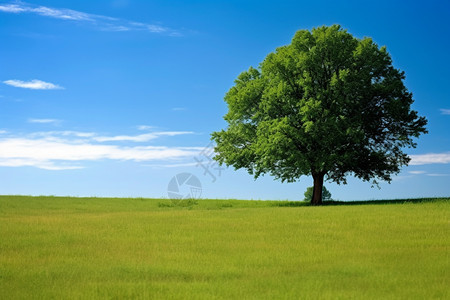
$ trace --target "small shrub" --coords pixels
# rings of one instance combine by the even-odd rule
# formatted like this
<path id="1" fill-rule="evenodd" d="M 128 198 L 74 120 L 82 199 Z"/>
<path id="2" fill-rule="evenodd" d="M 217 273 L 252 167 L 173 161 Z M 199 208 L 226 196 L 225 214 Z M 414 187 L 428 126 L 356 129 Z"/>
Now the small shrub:
<path id="1" fill-rule="evenodd" d="M 158 202 L 158 207 L 174 207 L 173 203 L 168 201 L 164 202 Z"/>
<path id="2" fill-rule="evenodd" d="M 198 203 L 195 199 L 191 198 L 187 198 L 189 199 L 169 199 L 168 201 L 160 202 L 158 203 L 158 207 L 186 207 L 190 208 L 198 204 Z"/>
<path id="3" fill-rule="evenodd" d="M 313 186 L 310 187 L 309 186 L 304 194 L 304 197 L 305 195 L 304 201 L 310 202 L 312 200 L 313 194 Z M 327 190 L 325 186 L 323 186 L 322 193 L 322 201 L 330 201 L 332 200 L 331 195 L 331 193 Z"/>

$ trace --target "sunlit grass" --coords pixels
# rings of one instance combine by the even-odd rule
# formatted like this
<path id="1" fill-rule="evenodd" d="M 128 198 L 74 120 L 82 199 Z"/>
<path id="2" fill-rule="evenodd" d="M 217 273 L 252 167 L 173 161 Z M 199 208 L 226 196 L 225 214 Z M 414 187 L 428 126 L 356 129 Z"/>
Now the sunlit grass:
<path id="1" fill-rule="evenodd" d="M 333 205 L 321 207 L 282 207 L 292 205 L 287 202 L 223 200 L 199 200 L 191 205 L 172 205 L 170 200 L 145 199 L 32 197 L 2 196 L 0 200 L 0 299 L 28 298 L 176 298 L 180 299 L 193 298 L 288 298 L 448 298 L 450 277 L 450 201 L 446 199 L 377 205 Z"/>

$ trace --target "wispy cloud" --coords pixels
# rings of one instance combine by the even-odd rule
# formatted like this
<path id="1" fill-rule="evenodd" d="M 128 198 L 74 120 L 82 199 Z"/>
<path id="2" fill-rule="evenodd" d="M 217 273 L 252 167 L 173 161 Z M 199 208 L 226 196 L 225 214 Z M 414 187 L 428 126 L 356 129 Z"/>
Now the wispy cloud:
<path id="1" fill-rule="evenodd" d="M 11 13 L 21 13 L 26 11 L 26 9 L 21 7 L 20 5 L 16 4 L 0 4 L 0 11 Z"/>
<path id="2" fill-rule="evenodd" d="M 423 174 L 427 173 L 425 172 L 427 171 L 409 171 L 410 174 L 418 175 Z"/>
<path id="3" fill-rule="evenodd" d="M 96 134 L 92 132 L 83 132 L 66 130 L 64 131 L 51 131 L 35 132 L 28 135 L 29 137 L 36 138 L 43 138 L 55 140 L 58 140 L 62 138 L 71 138 L 73 137 L 87 139 L 96 136 Z"/>
<path id="4" fill-rule="evenodd" d="M 172 168 L 185 167 L 189 167 L 196 166 L 199 164 L 196 162 L 192 162 L 194 163 L 187 163 L 169 164 L 157 164 L 145 165 L 145 166 L 157 168 Z"/>
<path id="5" fill-rule="evenodd" d="M 450 176 L 450 174 L 436 173 L 429 173 L 425 171 L 409 171 L 410 174 L 417 175 L 423 175 L 433 177 L 437 177 Z"/>
<path id="6" fill-rule="evenodd" d="M 39 80 L 35 79 L 30 81 L 14 80 L 9 80 L 3 81 L 3 83 L 12 86 L 20 88 L 30 89 L 43 90 L 44 90 L 65 89 L 62 87 L 52 83 L 46 82 Z"/>
<path id="7" fill-rule="evenodd" d="M 36 132 L 28 135 L 31 137 L 38 138 L 44 138 L 52 140 L 58 140 L 75 137 L 77 138 L 84 139 L 85 141 L 102 143 L 109 142 L 146 142 L 165 136 L 171 136 L 184 135 L 195 134 L 191 131 L 158 131 L 135 135 L 118 135 L 108 136 L 102 135 L 92 132 L 87 132 L 71 131 L 67 130 L 65 131 L 50 131 Z M 35 119 L 37 122 L 44 123 L 50 122 L 51 119 L 39 119 Z"/>
<path id="8" fill-rule="evenodd" d="M 450 174 L 433 173 L 432 173 L 428 173 L 430 174 L 426 174 L 427 176 L 436 177 L 443 177 L 450 176 Z"/>
<path id="9" fill-rule="evenodd" d="M 152 140 L 162 136 L 172 136 L 181 135 L 192 134 L 195 132 L 185 131 L 167 131 L 163 132 L 153 132 L 145 134 L 135 135 L 134 136 L 130 135 L 107 136 L 101 136 L 93 137 L 94 140 L 99 142 L 118 141 L 144 142 Z"/>
<path id="10" fill-rule="evenodd" d="M 61 162 L 55 163 L 51 161 L 29 158 L 4 158 L 0 157 L 0 167 L 34 167 L 47 170 L 66 170 L 81 169 L 85 167 L 80 166 L 73 163 L 69 164 L 65 162 Z"/>
<path id="11" fill-rule="evenodd" d="M 85 23 L 105 31 L 140 31 L 153 33 L 164 34 L 171 36 L 178 36 L 182 34 L 178 31 L 168 27 L 157 24 L 153 24 L 133 21 L 117 18 L 102 15 L 92 14 L 64 8 L 55 8 L 43 6 L 39 6 L 23 2 L 16 2 L 12 3 L 8 3 L 0 4 L 0 12 L 19 14 L 28 13 L 34 14 L 45 17 L 49 17 L 69 21 L 80 22 Z"/>
<path id="12" fill-rule="evenodd" d="M 9 135 L 0 139 L 0 166 L 16 167 L 27 166 L 50 170 L 56 170 L 79 169 L 84 167 L 83 163 L 90 161 L 113 160 L 142 162 L 157 161 L 165 163 L 170 162 L 175 162 L 196 156 L 204 148 L 198 147 L 179 147 L 157 146 L 137 146 L 105 144 L 105 139 L 99 144 L 99 135 L 91 132 L 63 131 L 51 131 L 49 132 L 38 132 L 22 136 L 13 136 Z M 167 132 L 167 135 L 172 136 L 179 132 Z M 159 136 L 164 135 L 160 131 Z"/>
<path id="13" fill-rule="evenodd" d="M 417 165 L 438 164 L 445 164 L 450 163 L 450 152 L 448 153 L 433 153 L 417 155 L 410 155 L 411 160 L 409 164 L 412 165 Z"/>
<path id="14" fill-rule="evenodd" d="M 156 128 L 153 126 L 144 125 L 140 125 L 136 127 L 138 128 L 136 129 L 144 131 L 145 130 L 150 130 Z"/>
<path id="15" fill-rule="evenodd" d="M 183 107 L 182 107 L 175 107 L 171 109 L 174 111 L 183 111 L 187 109 Z"/>
<path id="16" fill-rule="evenodd" d="M 87 21 L 94 22 L 96 18 L 102 18 L 114 20 L 116 19 L 112 18 L 106 17 L 99 15 L 90 14 L 74 10 L 63 8 L 54 8 L 42 6 L 39 6 L 23 2 L 16 3 L 10 3 L 0 4 L 0 11 L 8 13 L 13 13 L 17 14 L 22 13 L 29 13 L 36 14 L 42 16 L 49 17 L 66 20 L 83 21 Z"/>
<path id="17" fill-rule="evenodd" d="M 446 115 L 450 115 L 450 109 L 440 109 L 441 113 L 441 114 Z"/>
<path id="18" fill-rule="evenodd" d="M 28 119 L 28 122 L 31 123 L 50 124 L 57 124 L 61 122 L 61 120 L 53 119 L 37 119 L 32 118 Z"/>

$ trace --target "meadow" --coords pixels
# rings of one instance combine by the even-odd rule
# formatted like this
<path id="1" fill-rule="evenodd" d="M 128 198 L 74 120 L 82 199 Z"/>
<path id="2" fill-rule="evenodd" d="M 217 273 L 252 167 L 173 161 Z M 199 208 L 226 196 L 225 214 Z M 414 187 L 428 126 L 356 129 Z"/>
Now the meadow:
<path id="1" fill-rule="evenodd" d="M 319 207 L 306 206 L 304 202 L 224 200 L 173 201 L 168 199 L 143 199 L 0 196 L 0 299 L 90 299 L 94 298 L 127 299 L 167 298 L 172 299 L 317 299 L 363 298 L 368 299 L 450 299 L 450 199 L 429 199 L 344 203 L 335 202 Z"/>

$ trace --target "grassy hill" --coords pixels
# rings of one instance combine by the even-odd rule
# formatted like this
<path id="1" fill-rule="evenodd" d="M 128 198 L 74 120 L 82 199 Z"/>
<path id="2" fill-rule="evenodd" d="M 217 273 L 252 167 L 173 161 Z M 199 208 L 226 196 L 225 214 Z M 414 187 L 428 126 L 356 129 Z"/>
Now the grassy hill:
<path id="1" fill-rule="evenodd" d="M 61 298 L 133 298 L 212 299 L 241 298 L 245 299 L 302 298 L 450 298 L 450 199 L 420 199 L 347 203 L 333 202 L 321 207 L 311 207 L 302 202 L 225 200 L 174 201 L 167 199 L 75 198 L 52 197 L 0 196 L 0 299 Z"/>

